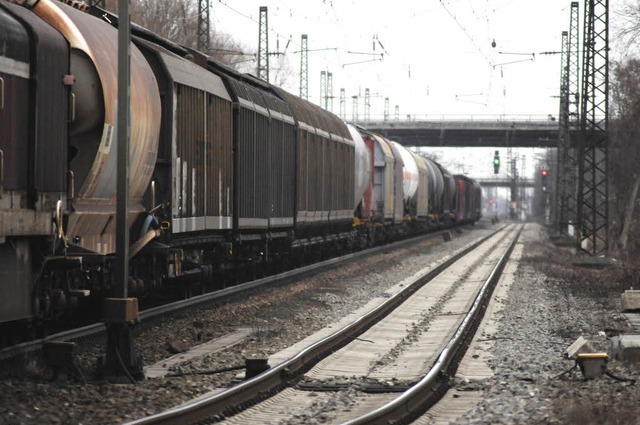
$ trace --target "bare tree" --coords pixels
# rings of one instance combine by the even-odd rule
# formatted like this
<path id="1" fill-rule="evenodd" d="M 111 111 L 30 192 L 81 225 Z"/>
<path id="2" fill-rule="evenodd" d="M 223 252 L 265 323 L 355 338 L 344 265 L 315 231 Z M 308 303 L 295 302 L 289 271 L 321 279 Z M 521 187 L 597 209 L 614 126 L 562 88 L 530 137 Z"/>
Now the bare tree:
<path id="1" fill-rule="evenodd" d="M 640 0 L 629 0 L 623 4 L 620 10 L 615 13 L 615 18 L 616 26 L 615 33 L 616 35 L 615 40 L 620 43 L 623 49 L 628 53 L 636 54 L 640 52 L 640 46 L 638 42 L 640 35 Z"/>
<path id="2" fill-rule="evenodd" d="M 197 4 L 194 0 L 137 0 L 132 3 L 132 20 L 142 26 L 176 43 L 192 47 L 196 44 L 197 36 L 198 15 Z"/>
<path id="3" fill-rule="evenodd" d="M 198 0 L 133 0 L 131 4 L 131 14 L 133 22 L 177 44 L 192 48 L 197 48 L 198 14 Z M 237 69 L 242 69 L 241 65 L 248 60 L 255 60 L 255 53 L 246 53 L 246 49 L 230 35 L 212 30 L 210 47 L 203 52 L 223 63 Z M 106 0 L 106 8 L 117 14 L 117 0 Z"/>
<path id="4" fill-rule="evenodd" d="M 131 14 L 133 22 L 175 43 L 192 48 L 197 48 L 198 14 L 198 0 L 131 0 Z M 240 72 L 256 74 L 256 64 L 257 52 L 248 48 L 228 34 L 213 30 L 211 34 L 209 48 L 203 49 L 204 53 Z M 286 88 L 293 92 L 295 88 L 291 86 L 291 81 L 295 79 L 295 74 L 286 55 L 278 55 L 273 64 L 271 78 L 273 84 Z M 116 14 L 118 6 L 117 0 L 106 0 L 106 8 Z"/>
<path id="5" fill-rule="evenodd" d="M 242 72 L 248 72 L 255 68 L 256 54 L 236 40 L 230 35 L 222 32 L 214 31 L 211 40 L 211 47 L 205 52 L 217 60 Z"/>
<path id="6" fill-rule="evenodd" d="M 611 187 L 613 194 L 612 213 L 613 220 L 612 229 L 617 235 L 616 242 L 621 251 L 627 249 L 631 234 L 639 231 L 638 226 L 634 226 L 634 213 L 640 187 L 640 170 L 638 166 L 640 158 L 640 59 L 628 59 L 623 62 L 614 64 L 611 84 L 612 116 L 610 132 L 610 147 L 609 151 Z"/>
<path id="7" fill-rule="evenodd" d="M 277 60 L 273 67 L 271 67 L 272 73 L 271 83 L 277 86 L 287 89 L 292 92 L 296 91 L 298 87 L 292 87 L 291 84 L 292 80 L 294 80 L 297 75 L 293 70 L 287 56 L 285 55 L 278 55 Z"/>

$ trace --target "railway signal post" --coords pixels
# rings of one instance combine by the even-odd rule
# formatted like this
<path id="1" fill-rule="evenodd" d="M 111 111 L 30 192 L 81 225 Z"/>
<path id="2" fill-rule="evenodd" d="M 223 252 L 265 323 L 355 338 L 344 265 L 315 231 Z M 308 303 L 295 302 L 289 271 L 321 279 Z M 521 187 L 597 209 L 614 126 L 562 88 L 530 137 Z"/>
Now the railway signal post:
<path id="1" fill-rule="evenodd" d="M 133 338 L 133 328 L 139 320 L 137 298 L 128 298 L 129 264 L 129 229 L 128 225 L 129 197 L 129 184 L 130 92 L 130 0 L 119 0 L 118 51 L 118 106 L 117 145 L 117 190 L 115 279 L 113 289 L 113 297 L 105 299 L 104 312 L 104 319 L 107 329 L 107 344 L 106 355 L 100 367 L 105 375 L 127 376 L 131 380 L 142 376 L 142 359 L 136 355 Z"/>

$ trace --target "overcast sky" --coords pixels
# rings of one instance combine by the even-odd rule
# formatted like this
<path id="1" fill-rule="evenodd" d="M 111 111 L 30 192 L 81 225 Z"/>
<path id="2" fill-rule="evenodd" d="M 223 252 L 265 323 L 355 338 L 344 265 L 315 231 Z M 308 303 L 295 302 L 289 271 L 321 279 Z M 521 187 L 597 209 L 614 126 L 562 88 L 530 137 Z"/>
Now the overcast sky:
<path id="1" fill-rule="evenodd" d="M 287 0 L 215 0 L 210 3 L 212 24 L 216 30 L 230 34 L 252 53 L 257 51 L 259 34 L 259 6 L 268 6 L 269 50 L 283 52 L 293 72 L 285 88 L 295 94 L 299 92 L 300 50 L 301 34 L 308 34 L 309 62 L 308 99 L 319 104 L 321 70 L 331 72 L 333 76 L 334 113 L 339 113 L 339 90 L 344 87 L 347 99 L 346 118 L 352 119 L 352 96 L 359 95 L 359 117 L 364 113 L 363 98 L 366 87 L 371 91 L 371 118 L 382 118 L 385 97 L 389 97 L 390 113 L 393 117 L 397 104 L 401 116 L 471 116 L 479 118 L 504 114 L 541 117 L 557 116 L 559 107 L 560 55 L 543 53 L 561 51 L 561 33 L 569 29 L 570 0 L 312 0 L 299 1 Z M 271 76 L 277 66 L 276 56 L 270 56 Z M 492 152 L 480 155 L 490 164 Z M 583 19 L 583 0 L 580 0 L 580 25 Z"/>
<path id="2" fill-rule="evenodd" d="M 340 88 L 344 88 L 348 101 L 347 116 L 352 114 L 351 97 L 355 95 L 363 96 L 366 88 L 370 89 L 373 114 L 383 114 L 384 97 L 389 97 L 391 114 L 399 104 L 400 114 L 508 114 L 557 115 L 560 72 L 560 54 L 542 54 L 561 50 L 561 32 L 568 30 L 570 1 L 560 0 L 394 0 L 306 0 L 302 2 L 289 0 L 212 0 L 212 22 L 216 30 L 228 33 L 241 42 L 252 52 L 258 51 L 259 6 L 268 6 L 269 51 L 285 51 L 287 61 L 295 73 L 290 79 L 286 88 L 299 94 L 300 53 L 301 34 L 308 34 L 309 60 L 309 99 L 319 103 L 320 71 L 327 71 L 333 74 L 334 96 L 338 97 Z M 271 75 L 277 66 L 276 56 L 270 56 Z M 336 97 L 333 111 L 338 112 L 338 101 Z M 313 50 L 337 47 L 333 50 Z M 582 0 L 580 10 L 582 22 Z"/>

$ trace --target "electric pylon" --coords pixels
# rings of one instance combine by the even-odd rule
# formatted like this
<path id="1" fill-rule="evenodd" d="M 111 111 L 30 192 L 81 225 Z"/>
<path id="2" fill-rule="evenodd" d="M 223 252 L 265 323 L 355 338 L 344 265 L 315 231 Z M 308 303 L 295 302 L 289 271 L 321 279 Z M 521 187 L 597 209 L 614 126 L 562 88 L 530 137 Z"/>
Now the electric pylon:
<path id="1" fill-rule="evenodd" d="M 319 102 L 320 106 L 326 110 L 327 108 L 327 101 L 326 97 L 327 87 L 327 76 L 326 71 L 321 71 L 320 74 L 320 91 Z"/>
<path id="2" fill-rule="evenodd" d="M 390 121 L 389 120 L 389 98 L 387 97 L 385 97 L 384 102 L 384 113 L 383 118 L 384 122 Z"/>
<path id="3" fill-rule="evenodd" d="M 370 92 L 369 88 L 365 88 L 364 110 L 364 120 L 367 122 L 371 121 L 370 120 Z"/>
<path id="4" fill-rule="evenodd" d="M 578 179 L 578 223 L 577 254 L 584 253 L 593 256 L 608 254 L 609 243 L 608 234 L 608 183 L 607 172 L 608 150 L 608 55 L 609 48 L 608 31 L 609 24 L 608 15 L 608 0 L 585 0 L 585 8 L 583 53 L 582 88 L 580 126 L 580 139 L 578 161 L 579 168 Z"/>
<path id="5" fill-rule="evenodd" d="M 331 112 L 333 112 L 333 77 L 332 72 L 327 72 L 326 99 L 326 103 L 328 107 L 327 110 Z"/>
<path id="6" fill-rule="evenodd" d="M 258 51 L 257 74 L 258 77 L 268 82 L 269 80 L 269 71 L 268 26 L 268 11 L 266 6 L 260 6 L 259 11 L 259 36 Z"/>
<path id="7" fill-rule="evenodd" d="M 205 50 L 209 49 L 210 45 L 210 0 L 199 0 L 198 15 L 197 43 L 198 50 Z"/>
<path id="8" fill-rule="evenodd" d="M 300 97 L 304 99 L 308 99 L 308 38 L 306 33 L 301 36 L 301 56 L 300 79 Z"/>
<path id="9" fill-rule="evenodd" d="M 579 15 L 578 2 L 572 2 L 570 13 L 570 26 L 566 41 L 563 45 L 563 50 L 561 88 L 561 107 L 559 127 L 560 132 L 558 157 L 557 198 L 556 222 L 561 236 L 567 236 L 569 226 L 575 226 L 577 222 L 578 151 L 575 146 L 577 141 L 572 140 L 572 134 L 578 130 L 580 125 L 579 114 L 580 99 L 579 88 Z"/>
<path id="10" fill-rule="evenodd" d="M 353 95 L 352 98 L 352 120 L 355 122 L 359 121 L 358 120 L 358 97 L 357 95 Z"/>

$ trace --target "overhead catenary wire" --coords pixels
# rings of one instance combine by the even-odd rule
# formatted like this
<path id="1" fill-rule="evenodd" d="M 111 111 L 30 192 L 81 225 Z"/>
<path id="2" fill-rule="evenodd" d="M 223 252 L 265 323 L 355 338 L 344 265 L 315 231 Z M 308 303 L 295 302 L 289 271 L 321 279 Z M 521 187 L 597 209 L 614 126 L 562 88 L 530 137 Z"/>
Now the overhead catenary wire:
<path id="1" fill-rule="evenodd" d="M 478 51 L 481 55 L 487 62 L 491 66 L 493 65 L 491 60 L 483 51 L 475 40 L 467 30 L 460 22 L 457 18 L 449 9 L 442 0 L 440 0 L 440 3 L 444 9 L 454 21 L 458 27 L 462 30 L 466 37 L 470 40 L 472 44 Z"/>

